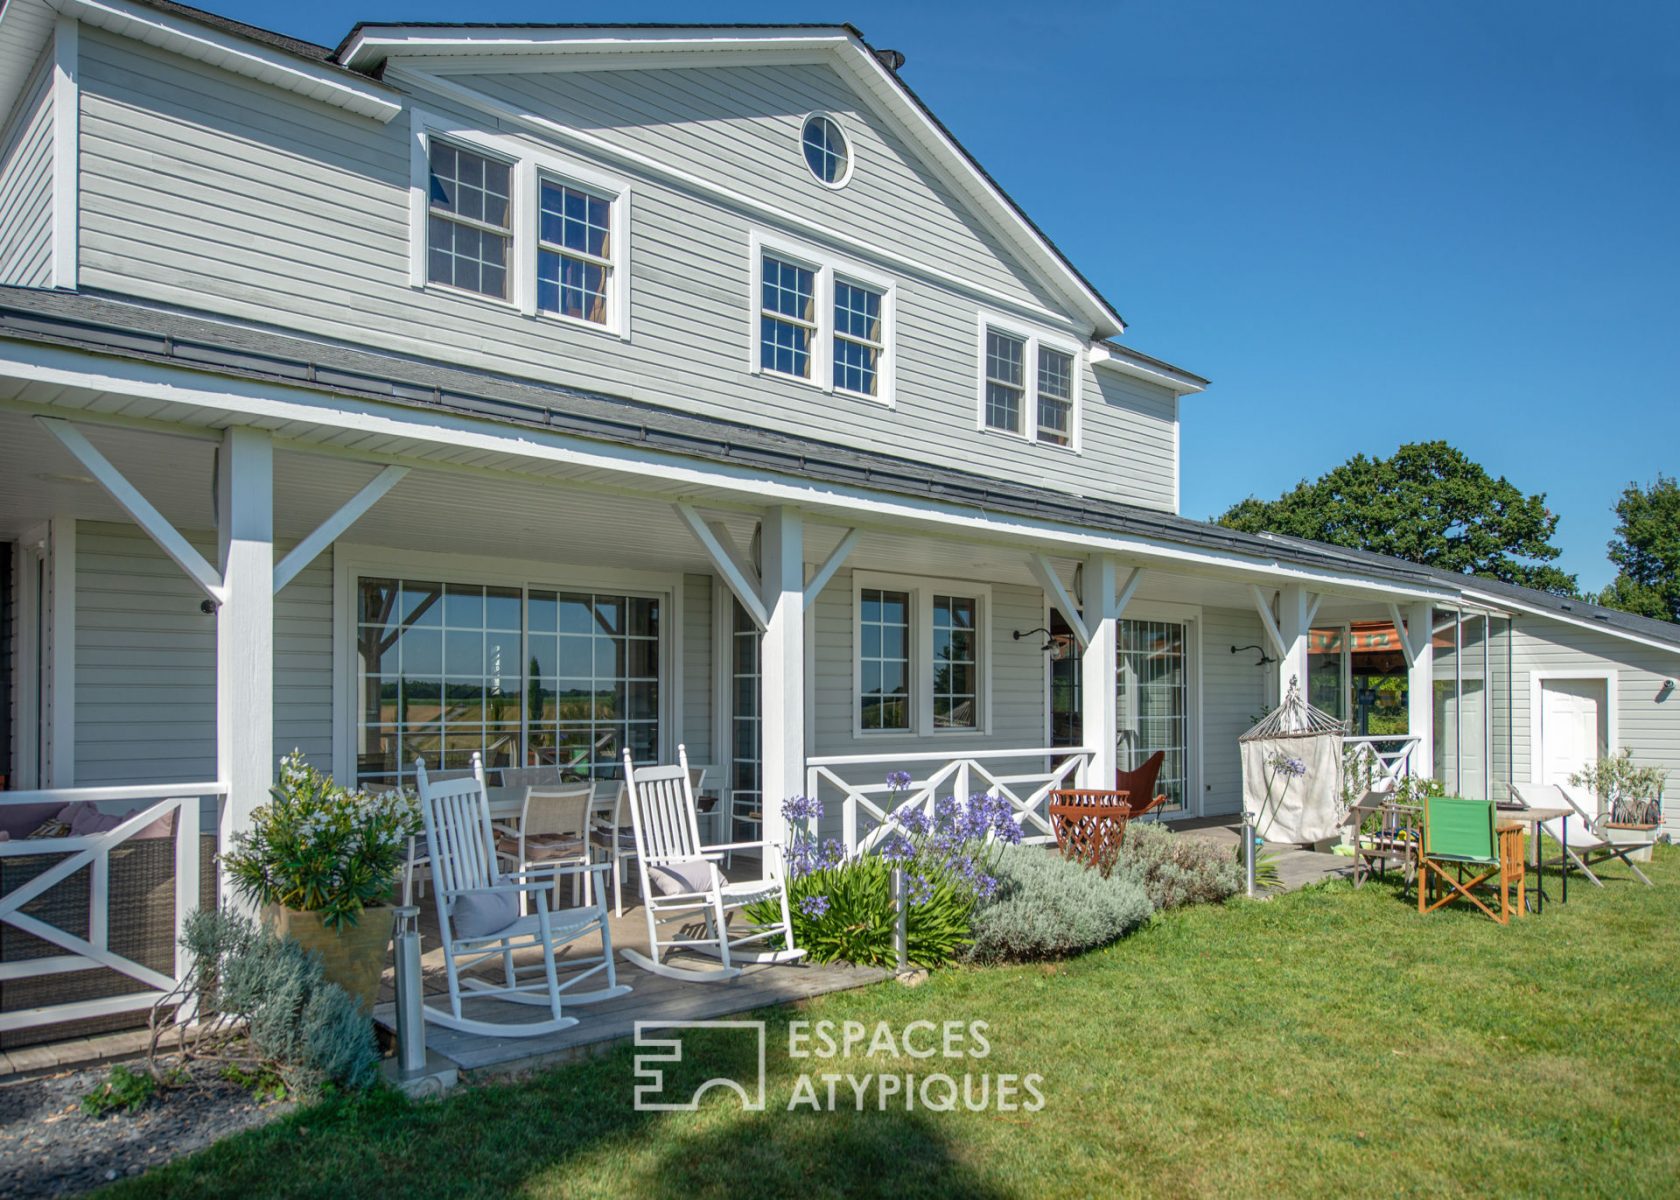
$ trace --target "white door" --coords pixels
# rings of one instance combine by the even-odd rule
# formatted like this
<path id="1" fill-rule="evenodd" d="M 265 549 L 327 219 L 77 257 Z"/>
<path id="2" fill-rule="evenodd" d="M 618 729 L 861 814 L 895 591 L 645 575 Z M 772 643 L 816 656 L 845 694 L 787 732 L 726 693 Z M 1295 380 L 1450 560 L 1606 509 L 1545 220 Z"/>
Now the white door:
<path id="1" fill-rule="evenodd" d="M 1605 680 L 1556 679 L 1541 681 L 1540 748 L 1541 784 L 1568 785 L 1570 776 L 1607 752 L 1607 684 Z"/>

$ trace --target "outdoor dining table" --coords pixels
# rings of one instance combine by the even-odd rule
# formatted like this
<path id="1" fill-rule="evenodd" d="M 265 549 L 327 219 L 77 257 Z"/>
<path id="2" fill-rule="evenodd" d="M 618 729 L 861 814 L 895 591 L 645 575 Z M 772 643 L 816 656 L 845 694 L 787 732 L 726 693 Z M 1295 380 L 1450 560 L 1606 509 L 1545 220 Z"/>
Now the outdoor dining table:
<path id="1" fill-rule="evenodd" d="M 1503 820 L 1521 822 L 1530 826 L 1533 849 L 1533 868 L 1535 879 L 1533 909 L 1536 914 L 1542 913 L 1545 898 L 1543 867 L 1543 823 L 1558 819 L 1562 833 L 1562 875 L 1559 901 L 1567 904 L 1568 860 L 1568 823 L 1565 818 L 1574 815 L 1570 809 L 1538 807 L 1519 808 L 1500 805 L 1496 809 L 1497 816 Z"/>

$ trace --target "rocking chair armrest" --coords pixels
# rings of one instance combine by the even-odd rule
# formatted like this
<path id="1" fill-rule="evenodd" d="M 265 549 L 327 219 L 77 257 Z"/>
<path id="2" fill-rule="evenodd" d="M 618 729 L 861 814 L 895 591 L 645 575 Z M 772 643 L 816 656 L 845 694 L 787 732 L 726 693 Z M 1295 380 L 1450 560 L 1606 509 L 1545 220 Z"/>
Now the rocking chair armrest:
<path id="1" fill-rule="evenodd" d="M 555 876 L 566 875 L 578 875 L 586 873 L 604 873 L 611 870 L 611 863 L 571 864 L 556 863 L 552 865 L 530 867 L 507 873 L 509 879 L 518 879 L 542 877 L 552 881 Z"/>
<path id="2" fill-rule="evenodd" d="M 702 856 L 720 855 L 724 852 L 753 848 L 766 848 L 767 844 L 764 840 L 709 844 L 704 844 L 699 847 Z"/>
<path id="3" fill-rule="evenodd" d="M 545 892 L 553 887 L 553 879 L 549 878 L 541 881 L 519 882 L 509 877 L 507 882 L 490 887 L 463 888 L 453 890 L 447 894 L 452 898 L 465 895 L 484 894 L 492 894 L 509 891 L 536 892 Z"/>

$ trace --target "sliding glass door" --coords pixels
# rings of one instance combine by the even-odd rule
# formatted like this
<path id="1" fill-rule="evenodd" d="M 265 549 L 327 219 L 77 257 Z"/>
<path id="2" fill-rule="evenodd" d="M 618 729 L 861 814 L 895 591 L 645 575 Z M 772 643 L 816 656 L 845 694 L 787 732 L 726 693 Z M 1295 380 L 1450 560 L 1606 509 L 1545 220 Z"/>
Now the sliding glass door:
<path id="1" fill-rule="evenodd" d="M 1178 622 L 1128 619 L 1120 621 L 1118 676 L 1118 765 L 1123 770 L 1136 768 L 1157 751 L 1165 755 L 1155 791 L 1170 797 L 1165 807 L 1170 811 L 1185 811 L 1188 802 L 1190 697 L 1187 625 Z"/>

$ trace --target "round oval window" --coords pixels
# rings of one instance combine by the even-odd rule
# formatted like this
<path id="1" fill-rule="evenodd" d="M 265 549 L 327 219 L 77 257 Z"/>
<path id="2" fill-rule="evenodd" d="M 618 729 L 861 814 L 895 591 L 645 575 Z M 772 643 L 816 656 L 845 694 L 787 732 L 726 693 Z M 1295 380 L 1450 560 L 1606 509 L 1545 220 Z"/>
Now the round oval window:
<path id="1" fill-rule="evenodd" d="M 821 182 L 830 186 L 839 186 L 847 180 L 851 166 L 850 149 L 843 132 L 834 118 L 814 113 L 805 122 L 802 139 L 805 159 L 813 175 Z"/>

